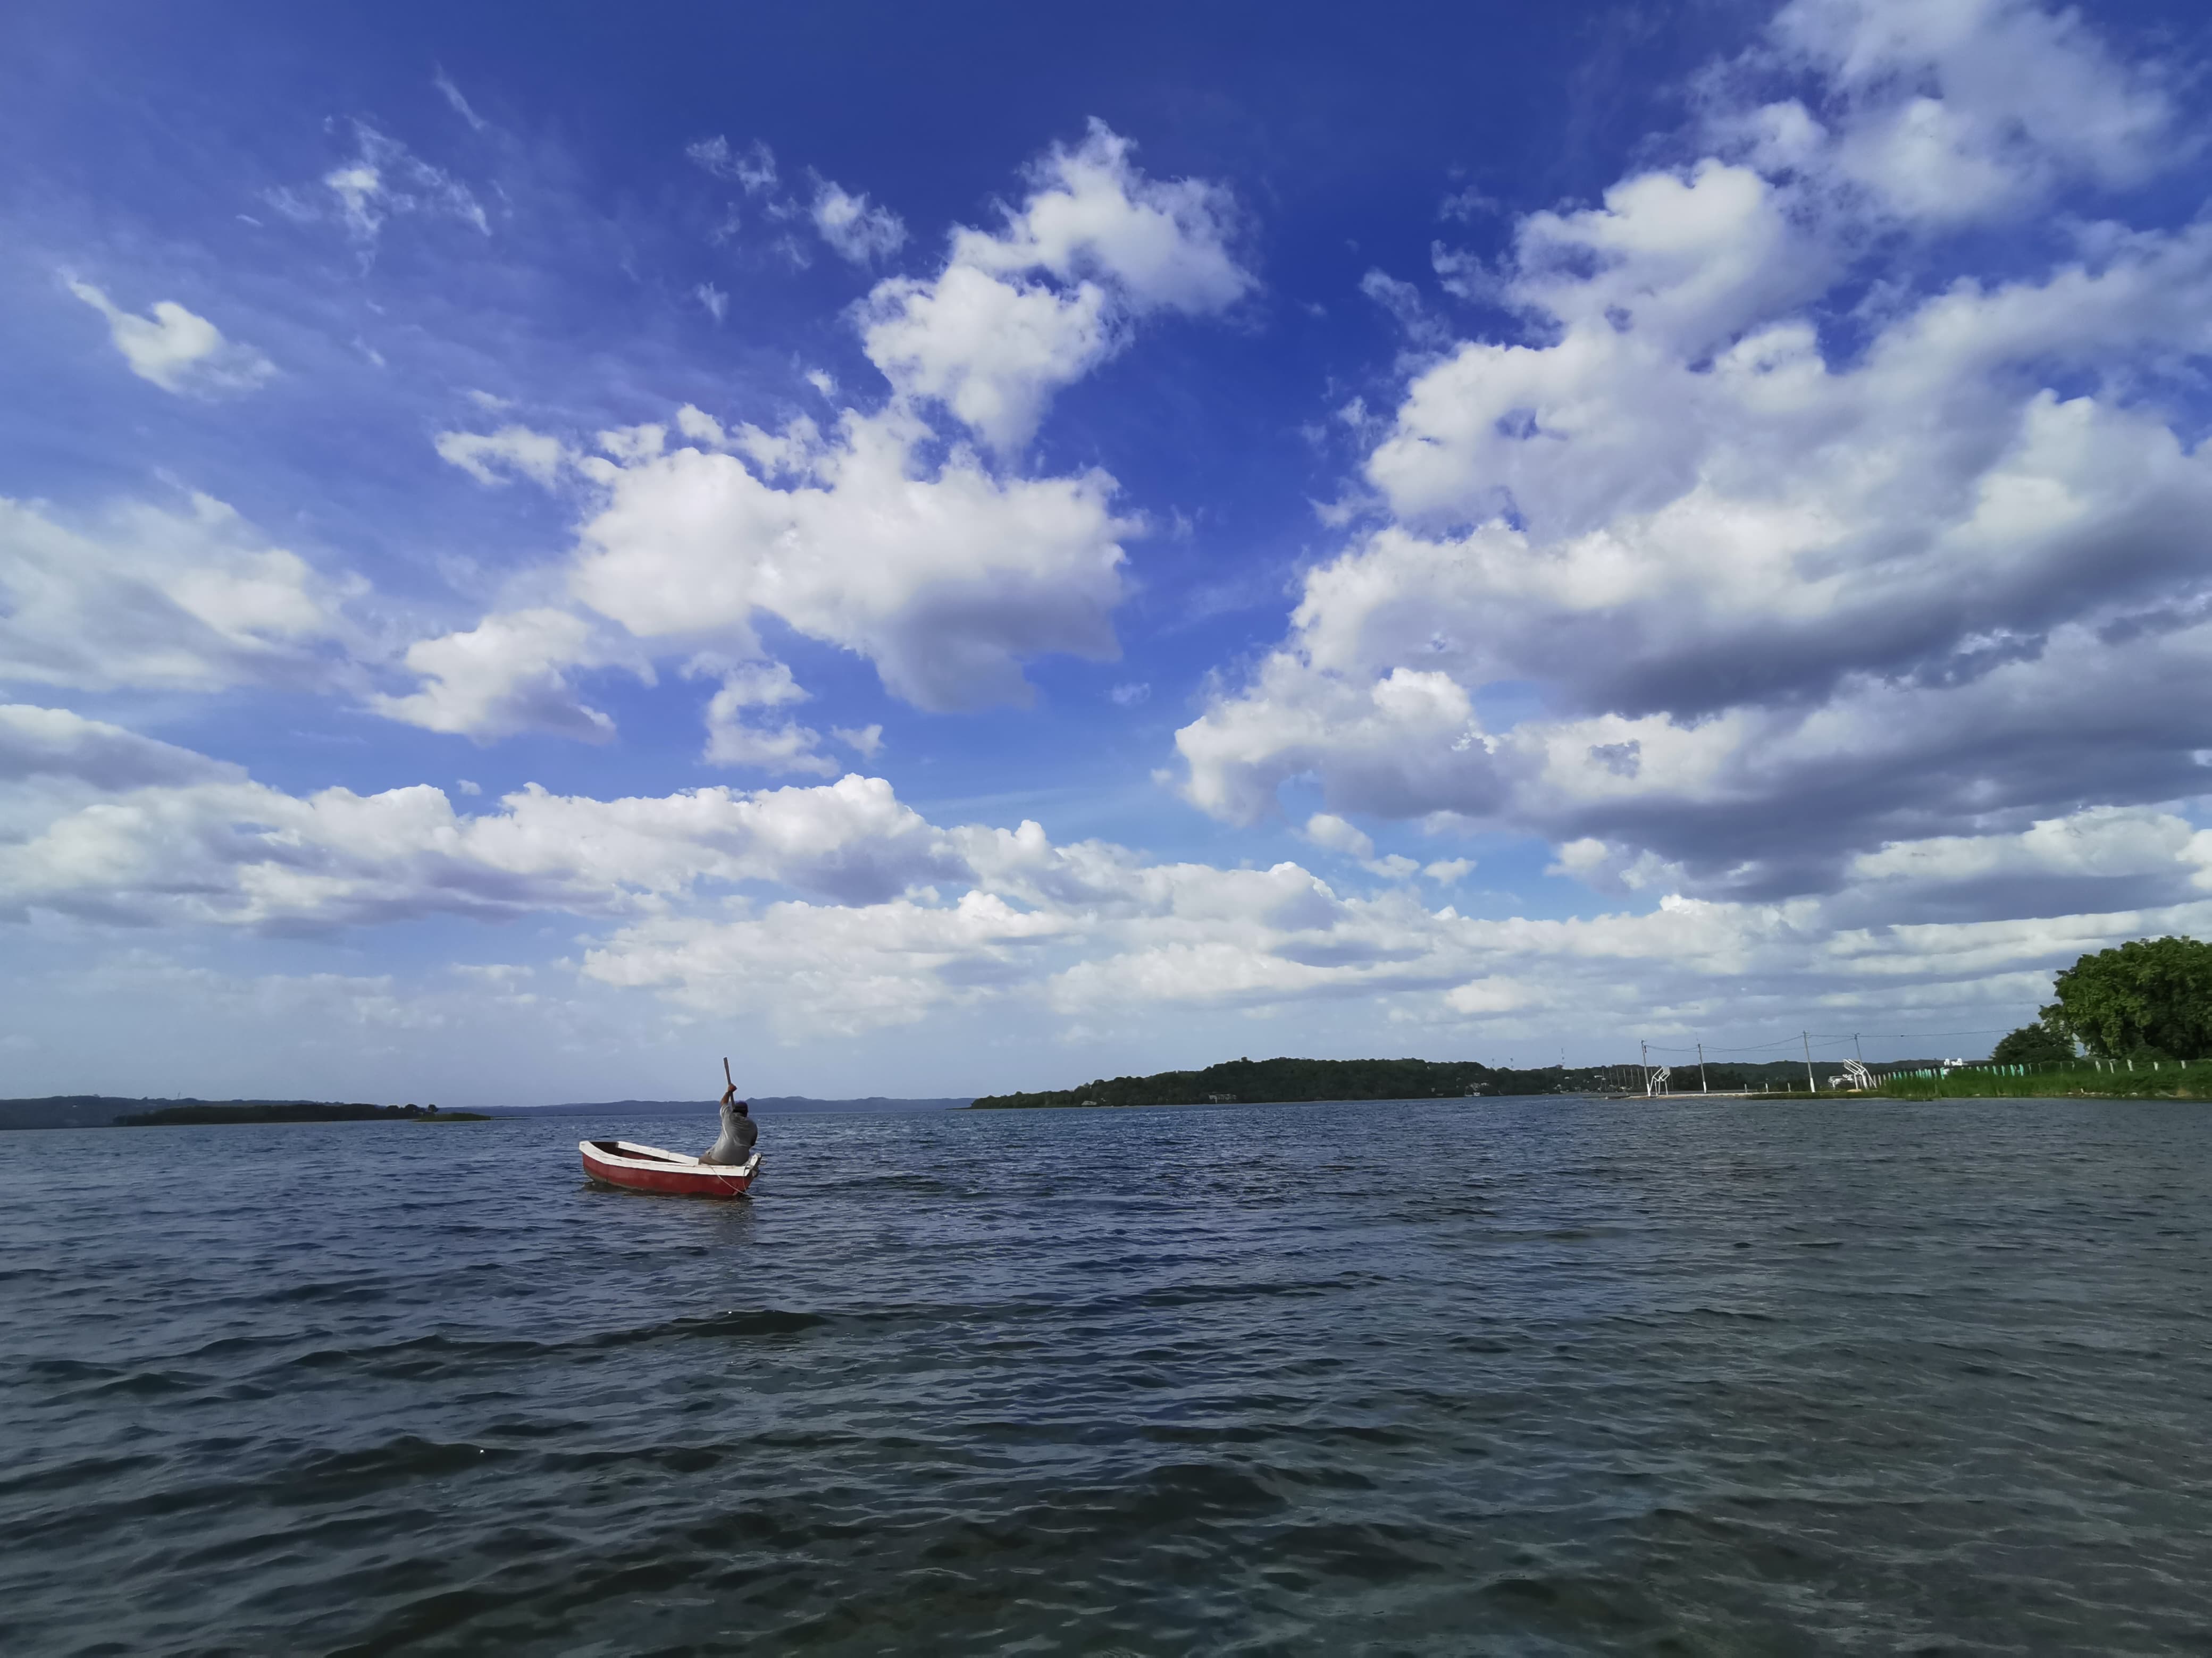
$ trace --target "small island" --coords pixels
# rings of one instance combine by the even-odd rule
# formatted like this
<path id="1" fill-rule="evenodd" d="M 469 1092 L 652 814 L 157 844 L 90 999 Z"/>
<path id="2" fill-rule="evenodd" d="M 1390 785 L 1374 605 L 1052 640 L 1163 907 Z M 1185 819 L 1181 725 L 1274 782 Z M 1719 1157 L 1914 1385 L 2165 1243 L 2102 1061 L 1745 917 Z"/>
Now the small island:
<path id="1" fill-rule="evenodd" d="M 393 1105 L 284 1099 L 205 1100 L 191 1096 L 133 1097 L 85 1095 L 0 1099 L 0 1131 L 217 1124 L 394 1121 L 431 1122 L 495 1121 L 495 1114 L 442 1109 L 432 1105 Z"/>

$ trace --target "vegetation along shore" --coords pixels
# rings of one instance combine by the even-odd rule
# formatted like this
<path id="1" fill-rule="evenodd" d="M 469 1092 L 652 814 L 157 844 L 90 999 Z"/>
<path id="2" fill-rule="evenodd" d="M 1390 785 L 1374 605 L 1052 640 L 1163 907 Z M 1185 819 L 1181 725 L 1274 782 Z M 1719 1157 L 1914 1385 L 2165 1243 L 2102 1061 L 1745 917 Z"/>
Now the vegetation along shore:
<path id="1" fill-rule="evenodd" d="M 202 1124 L 400 1121 L 443 1122 L 489 1121 L 487 1114 L 439 1109 L 434 1104 L 425 1106 L 283 1100 L 206 1101 L 192 1098 L 159 1101 L 92 1095 L 0 1100 L 0 1130 L 69 1127 L 150 1127 Z"/>
<path id="2" fill-rule="evenodd" d="M 981 1096 L 969 1108 L 988 1109 L 1391 1100 L 1461 1096 L 1606 1094 L 1643 1091 L 1643 1072 L 1632 1063 L 1592 1066 L 1494 1067 L 1474 1061 L 1438 1062 L 1412 1059 L 1327 1060 L 1283 1058 L 1258 1060 L 1244 1058 L 1196 1070 L 1098 1079 L 1069 1089 Z M 1803 1067 L 1785 1063 L 1723 1066 L 1709 1066 L 1709 1079 L 1717 1090 L 1783 1087 L 1794 1078 L 1801 1095 L 1804 1088 Z"/>
<path id="3" fill-rule="evenodd" d="M 1642 1064 L 1524 1069 L 1414 1060 L 1242 1059 L 1195 1070 L 1097 1079 L 1074 1088 L 980 1096 L 972 1109 L 1117 1108 L 1156 1105 L 1397 1100 L 1460 1096 L 1646 1093 L 1759 1093 L 1905 1098 L 1990 1097 L 2212 1098 L 2212 945 L 2188 938 L 2141 939 L 2084 956 L 2054 976 L 2053 1002 L 2039 1010 L 2037 1022 L 2005 1035 L 1985 1060 L 1891 1062 L 1862 1069 L 1864 1085 L 1853 1087 L 1834 1062 L 1707 1063 L 1661 1082 Z"/>

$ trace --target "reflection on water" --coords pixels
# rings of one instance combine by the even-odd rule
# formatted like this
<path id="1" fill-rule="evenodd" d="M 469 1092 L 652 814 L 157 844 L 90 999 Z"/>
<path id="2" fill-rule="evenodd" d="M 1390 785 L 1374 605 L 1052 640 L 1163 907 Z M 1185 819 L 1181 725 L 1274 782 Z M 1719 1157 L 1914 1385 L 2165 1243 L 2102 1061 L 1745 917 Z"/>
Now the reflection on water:
<path id="1" fill-rule="evenodd" d="M 635 1198 L 583 1185 L 570 1121 L 86 1131 L 0 1137 L 0 1405 L 14 1444 L 0 1478 L 0 1643 L 11 1651 L 816 1652 L 2193 1652 L 2212 1639 L 2212 1328 L 2205 1298 L 2212 1118 L 2197 1106 L 1463 1101 L 1370 1106 L 767 1119 L 768 1173 L 750 1206 Z M 617 1125 L 626 1138 L 688 1146 L 712 1132 L 705 1118 Z"/>

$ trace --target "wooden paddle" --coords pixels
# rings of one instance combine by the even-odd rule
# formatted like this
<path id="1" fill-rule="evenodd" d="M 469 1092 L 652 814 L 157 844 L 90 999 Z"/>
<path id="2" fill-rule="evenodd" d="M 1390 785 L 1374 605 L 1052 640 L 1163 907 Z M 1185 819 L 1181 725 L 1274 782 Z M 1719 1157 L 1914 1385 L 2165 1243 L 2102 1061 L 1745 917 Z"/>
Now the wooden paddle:
<path id="1" fill-rule="evenodd" d="M 734 1084 L 730 1073 L 730 1067 L 728 1060 L 726 1056 L 723 1062 L 725 1067 L 726 1081 L 731 1088 L 734 1089 Z"/>

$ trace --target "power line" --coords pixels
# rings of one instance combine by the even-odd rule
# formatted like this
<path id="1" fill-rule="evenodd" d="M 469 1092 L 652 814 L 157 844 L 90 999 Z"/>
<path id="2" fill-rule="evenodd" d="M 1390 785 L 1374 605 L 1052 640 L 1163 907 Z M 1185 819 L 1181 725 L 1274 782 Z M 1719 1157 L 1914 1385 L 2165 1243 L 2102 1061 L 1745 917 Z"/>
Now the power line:
<path id="1" fill-rule="evenodd" d="M 1855 1033 L 1823 1033 L 1823 1040 L 1846 1041 L 1856 1036 L 1878 1040 L 1929 1040 L 1954 1036 L 2009 1034 L 2013 1027 L 1944 1032 L 1887 1033 L 1875 1031 L 1864 1031 Z"/>
<path id="2" fill-rule="evenodd" d="M 1849 1043 L 1856 1041 L 1930 1041 L 1965 1036 L 2009 1035 L 2012 1026 L 1953 1031 L 1891 1033 L 1871 1030 L 1840 1033 L 1818 1033 L 1822 1042 Z M 1762 1052 L 1790 1046 L 1787 1037 L 1767 1042 L 1729 1048 L 1709 1046 L 1703 1050 L 1707 1055 Z M 1674 1046 L 1653 1042 L 1647 1044 L 1652 1052 L 1692 1054 L 1698 1051 L 1695 1046 Z M 1808 1040 L 1814 1033 L 1802 1033 L 1801 1041 Z"/>
<path id="3" fill-rule="evenodd" d="M 1711 1048 L 1705 1051 L 1710 1054 L 1760 1052 L 1774 1047 L 1786 1046 L 1786 1038 L 1779 1042 L 1733 1048 Z M 1694 1048 L 1687 1047 L 1676 1048 L 1652 1042 L 1650 1047 L 1655 1051 L 1690 1054 L 1695 1051 Z"/>

